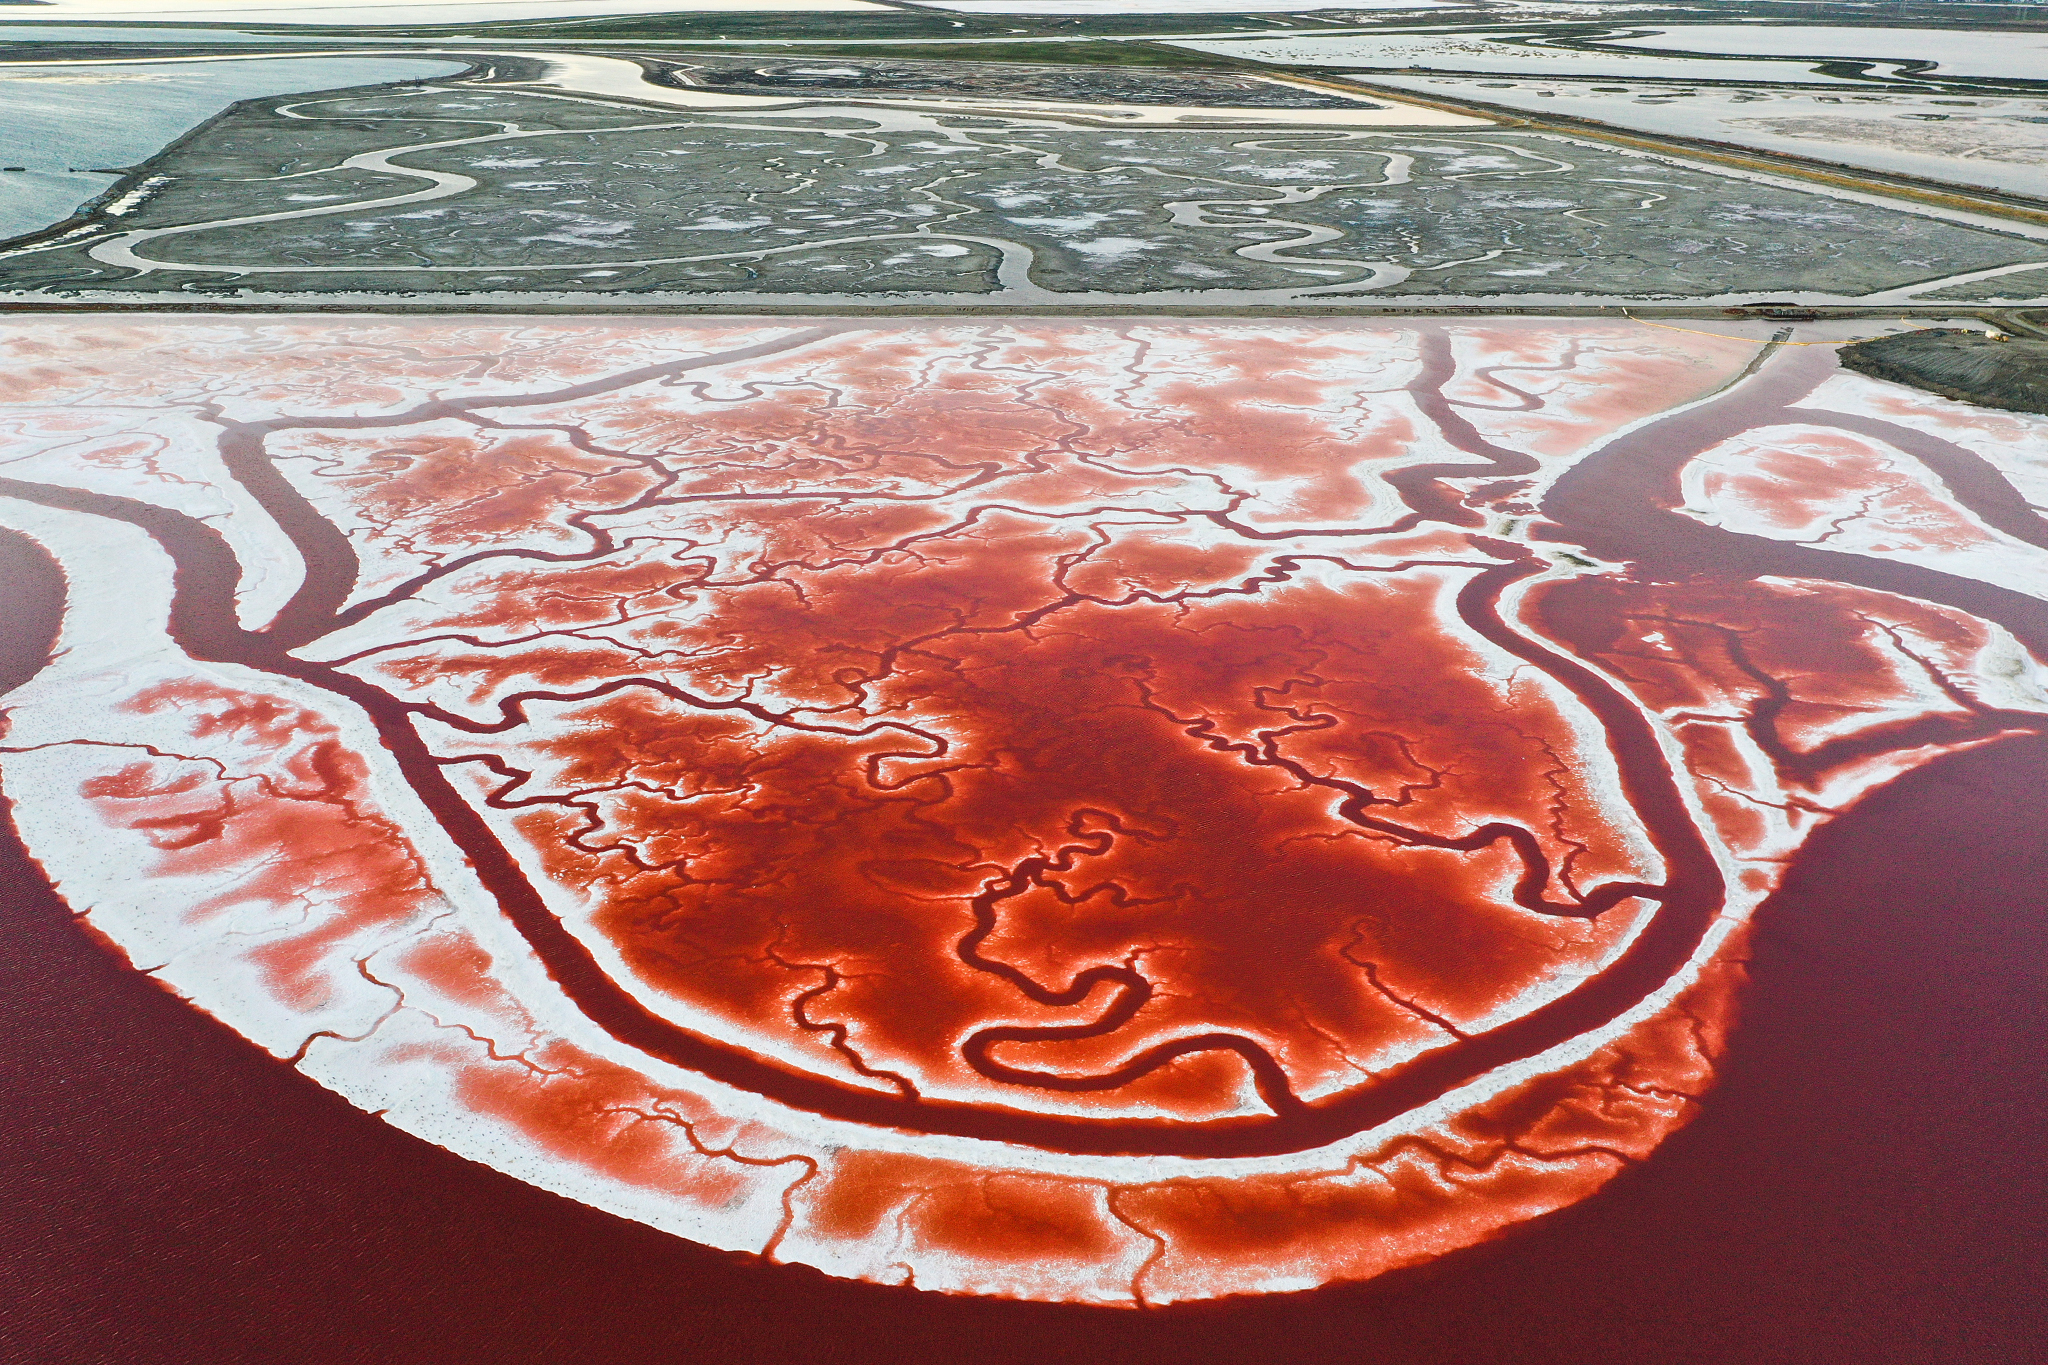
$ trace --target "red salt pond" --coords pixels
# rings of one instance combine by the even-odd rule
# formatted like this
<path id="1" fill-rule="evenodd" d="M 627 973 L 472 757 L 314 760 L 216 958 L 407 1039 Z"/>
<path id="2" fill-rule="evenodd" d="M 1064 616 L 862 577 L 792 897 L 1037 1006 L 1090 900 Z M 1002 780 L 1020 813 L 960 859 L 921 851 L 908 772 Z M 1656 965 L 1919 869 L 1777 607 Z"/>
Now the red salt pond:
<path id="1" fill-rule="evenodd" d="M 1585 1197 L 1688 1120 L 1708 1093 L 1740 990 L 1746 921 L 1814 829 L 1876 787 L 1934 757 L 2044 728 L 2048 421 L 1976 410 L 1838 370 L 1832 353 L 1616 323 L 355 320 L 139 321 L 65 318 L 0 327 L 5 563 L 29 604 L 9 653 L 5 785 L 29 849 L 94 934 L 201 1009 L 397 1127 L 548 1189 L 709 1245 L 937 1291 L 1129 1305 L 1307 1288 L 1426 1260 Z"/>

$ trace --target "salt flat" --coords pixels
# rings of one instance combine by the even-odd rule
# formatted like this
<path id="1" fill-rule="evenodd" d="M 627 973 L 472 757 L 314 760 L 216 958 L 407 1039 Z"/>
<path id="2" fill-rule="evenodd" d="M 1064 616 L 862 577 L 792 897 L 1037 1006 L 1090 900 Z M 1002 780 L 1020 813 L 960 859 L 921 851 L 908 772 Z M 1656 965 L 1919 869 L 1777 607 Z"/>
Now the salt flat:
<path id="1" fill-rule="evenodd" d="M 1474 100 L 1543 115 L 1566 115 L 1641 131 L 1712 140 L 1954 184 L 2048 198 L 2048 100 L 1994 94 L 1959 96 L 1938 91 L 1821 89 L 1773 85 L 1724 86 L 1643 81 L 1624 88 L 1583 79 L 1487 78 L 1376 72 L 1369 79 L 1375 86 Z"/>

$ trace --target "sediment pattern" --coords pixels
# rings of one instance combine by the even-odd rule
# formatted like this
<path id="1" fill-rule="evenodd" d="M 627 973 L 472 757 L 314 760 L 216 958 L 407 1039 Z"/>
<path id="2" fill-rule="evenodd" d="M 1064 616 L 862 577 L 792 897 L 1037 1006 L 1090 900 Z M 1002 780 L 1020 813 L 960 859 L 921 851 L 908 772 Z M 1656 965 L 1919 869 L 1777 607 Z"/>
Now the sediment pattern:
<path id="1" fill-rule="evenodd" d="M 390 1123 L 547 1188 L 712 1245 L 928 1289 L 1128 1305 L 1304 1288 L 1428 1259 L 1590 1194 L 1695 1112 L 1731 1024 L 1748 917 L 1817 824 L 1912 765 L 2043 726 L 2045 427 L 1840 371 L 1832 352 L 1608 323 L 602 321 L 397 319 L 120 322 L 84 318 L 6 328 L 0 535 L 41 640 L 7 667 L 5 786 L 29 847 L 91 929 L 167 986 Z"/>
<path id="2" fill-rule="evenodd" d="M 533 53 L 497 64 L 539 65 L 547 80 L 462 79 L 248 101 L 149 160 L 82 218 L 0 250 L 0 290 L 53 297 L 336 296 L 412 305 L 478 297 L 647 301 L 684 298 L 730 310 L 797 304 L 859 313 L 879 306 L 1228 308 L 1414 299 L 1741 299 L 1760 290 L 1820 302 L 1900 302 L 1984 283 L 2024 291 L 2043 267 L 2042 228 L 1549 134 L 1486 127 L 1480 120 L 1409 106 L 1306 110 L 924 102 L 877 93 L 778 99 L 651 83 L 625 59 Z"/>

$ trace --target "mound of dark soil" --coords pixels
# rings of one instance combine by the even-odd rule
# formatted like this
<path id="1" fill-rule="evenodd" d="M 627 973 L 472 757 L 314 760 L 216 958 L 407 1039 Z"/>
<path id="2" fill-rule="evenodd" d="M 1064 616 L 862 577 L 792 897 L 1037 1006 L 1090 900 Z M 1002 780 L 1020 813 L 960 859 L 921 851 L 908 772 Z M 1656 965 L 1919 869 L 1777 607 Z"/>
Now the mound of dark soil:
<path id="1" fill-rule="evenodd" d="M 2014 411 L 2048 414 L 2048 341 L 2016 338 L 1999 342 L 1980 332 L 1957 329 L 1929 329 L 1869 340 L 1845 347 L 1838 354 L 1846 367 L 1877 378 L 1905 384 L 1961 401 Z"/>

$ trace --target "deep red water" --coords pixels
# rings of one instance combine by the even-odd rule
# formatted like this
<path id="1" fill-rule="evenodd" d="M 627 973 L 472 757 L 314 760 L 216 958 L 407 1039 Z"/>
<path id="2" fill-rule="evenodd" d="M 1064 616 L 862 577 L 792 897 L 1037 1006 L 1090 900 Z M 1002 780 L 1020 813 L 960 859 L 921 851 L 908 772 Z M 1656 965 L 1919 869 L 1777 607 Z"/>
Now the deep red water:
<path id="1" fill-rule="evenodd" d="M 12 847 L 3 868 L 9 951 L 0 961 L 0 1037 L 6 1082 L 7 1275 L 13 1297 L 0 1358 L 43 1365 L 239 1365 L 243 1362 L 763 1362 L 1214 1362 L 1469 1362 L 2001 1365 L 2033 1360 L 2047 1322 L 2040 1280 L 2048 1125 L 2038 1096 L 2048 944 L 2048 804 L 2013 797 L 2048 790 L 2048 742 L 2026 740 L 1952 757 L 1908 776 L 1817 836 L 1783 891 L 1762 910 L 1743 1024 L 1707 1112 L 1596 1198 L 1421 1270 L 1302 1295 L 1140 1313 L 951 1298 L 866 1286 L 705 1250 L 544 1193 L 396 1133 L 163 992 L 90 942 Z"/>
<path id="2" fill-rule="evenodd" d="M 142 528 L 179 564 L 169 633 L 188 653 L 311 684 L 364 709 L 399 772 L 578 1011 L 632 1049 L 842 1124 L 1010 1142 L 1046 1152 L 1208 1158 L 1298 1153 L 1390 1120 L 1490 1070 L 1603 1026 L 1682 966 L 1727 902 L 1706 825 L 1737 847 L 1765 847 L 1762 816 L 1682 801 L 1681 779 L 1739 786 L 1746 762 L 1715 723 L 1728 698 L 1788 797 L 1868 757 L 1919 751 L 1925 764 L 1818 829 L 1758 917 L 1741 1024 L 1707 1104 L 1685 1085 L 1695 1054 L 1648 1043 L 1592 1087 L 1683 1095 L 1693 1120 L 1650 1159 L 1585 1140 L 1612 1165 L 1459 1187 L 1476 1204 L 1572 1205 L 1490 1242 L 1362 1285 L 1133 1313 L 914 1294 L 702 1249 L 547 1194 L 393 1131 L 118 965 L 7 836 L 4 1127 L 23 1361 L 763 1360 L 2012 1361 L 2030 1359 L 2043 1193 L 2039 1081 L 2048 936 L 2048 747 L 2037 715 L 1985 705 L 1961 681 L 1995 623 L 2041 654 L 2048 608 L 1990 576 L 1951 571 L 1978 532 L 1956 511 L 1945 566 L 1709 523 L 1682 509 L 1685 469 L 1753 428 L 1800 424 L 1883 439 L 1931 471 L 1948 506 L 2034 547 L 2048 534 L 1986 457 L 1874 418 L 1796 407 L 1831 371 L 1824 351 L 1784 357 L 1726 396 L 1606 440 L 1545 492 L 1531 538 L 1629 568 L 1547 580 L 1511 610 L 1504 596 L 1549 561 L 1478 529 L 1528 481 L 1453 493 L 1446 479 L 1535 474 L 1539 458 L 1494 444 L 1444 396 L 1455 369 L 1442 341 L 1410 387 L 1415 409 L 1466 462 L 1395 467 L 1399 535 L 1438 524 L 1392 571 L 1329 559 L 1312 528 L 1275 533 L 1195 510 L 1155 537 L 1088 509 L 1108 465 L 1045 494 L 1075 525 L 992 501 L 955 526 L 921 530 L 887 440 L 861 459 L 884 510 L 723 512 L 763 544 L 756 577 L 724 582 L 678 549 L 646 581 L 675 601 L 712 586 L 716 609 L 663 624 L 664 670 L 605 654 L 562 602 L 626 609 L 648 590 L 622 555 L 536 551 L 516 574 L 446 591 L 424 642 L 340 659 L 302 648 L 356 621 L 357 546 L 402 525 L 409 544 L 542 533 L 555 503 L 630 506 L 657 465 L 523 476 L 472 497 L 445 480 L 526 465 L 518 441 L 434 475 L 431 433 L 374 449 L 356 532 L 290 483 L 291 423 L 223 423 L 219 453 L 312 569 L 266 631 L 236 624 L 228 543 L 191 516 L 96 492 L 10 480 L 16 497 Z M 289 905 L 316 865 L 353 879 L 357 919 L 249 952 L 286 1005 L 319 1001 L 315 971 L 362 924 L 405 923 L 425 885 L 396 825 L 358 812 L 362 766 L 318 714 L 208 681 L 138 690 L 127 709 L 304 742 L 241 807 L 191 758 L 114 763 L 78 790 L 159 852 L 156 876 L 268 868 L 237 893 Z M 1113 1262 L 1116 1224 L 1242 1267 L 1307 1227 L 1326 1241 L 1375 1227 L 1374 1211 L 1157 1181 L 1141 1224 L 1052 1183 L 1002 1206 L 901 1192 L 935 1168 L 852 1150 L 779 1226 L 858 1241 L 916 1208 L 920 1237 L 1012 1266 L 995 1293 L 1062 1297 L 1042 1254 Z M 29 540 L 0 535 L 0 689 L 43 666 L 66 584 Z M 1608 927 L 1633 902 L 1643 932 L 1573 989 L 1507 1022 L 1473 1023 L 1573 956 L 1524 932 L 1530 916 Z M 457 1092 L 571 1163 L 615 1161 L 588 1139 L 587 1096 L 515 1075 L 512 1090 Z M 1584 1069 L 1473 1106 L 1457 1120 L 1516 1151 Z M 1664 873 L 1639 872 L 1563 717 L 1575 706 Z M 599 890 L 587 932 L 616 945 L 630 972 L 611 972 L 535 888 L 536 865 L 550 884 Z M 1804 503 L 1745 473 L 1755 514 L 1791 523 L 1848 495 L 1809 459 Z M 434 403 L 401 419 L 328 419 L 307 450 L 345 470 L 351 430 L 443 420 Z M 1024 449 L 1002 399 L 986 422 L 939 414 L 964 447 Z M 1514 657 L 1552 691 L 1487 692 L 1475 641 Z M 667 502 L 756 500 L 707 458 Z M 1309 469 L 1279 424 L 1218 448 Z M 1704 1039 L 1724 1017 L 1729 975 L 1674 1007 Z M 1402 915 L 1368 963 L 1350 955 L 1375 897 Z M 529 658 L 478 642 L 559 610 Z M 1322 490 L 1321 522 L 1358 516 L 1364 481 Z M 406 964 L 421 982 L 476 973 L 423 947 Z M 1411 1033 L 1429 1045 L 1392 1065 L 1344 1066 Z M 693 1031 L 646 1004 L 665 992 L 714 1022 Z M 752 677 L 774 674 L 788 714 L 743 699 Z M 1443 1251 L 1501 1226 L 1442 1217 Z M 1650 714 L 1681 717 L 1682 765 L 1660 745 Z M 730 771 L 744 804 L 689 803 Z M 765 448 L 762 409 L 734 408 L 735 431 Z M 1317 561 L 1364 579 L 1287 587 Z M 403 521 L 407 460 L 428 515 Z M 1215 421 L 1256 405 L 1219 387 Z M 435 690 L 470 678 L 470 713 Z M 874 708 L 867 729 L 813 719 Z M 825 424 L 791 448 L 834 450 Z"/>

